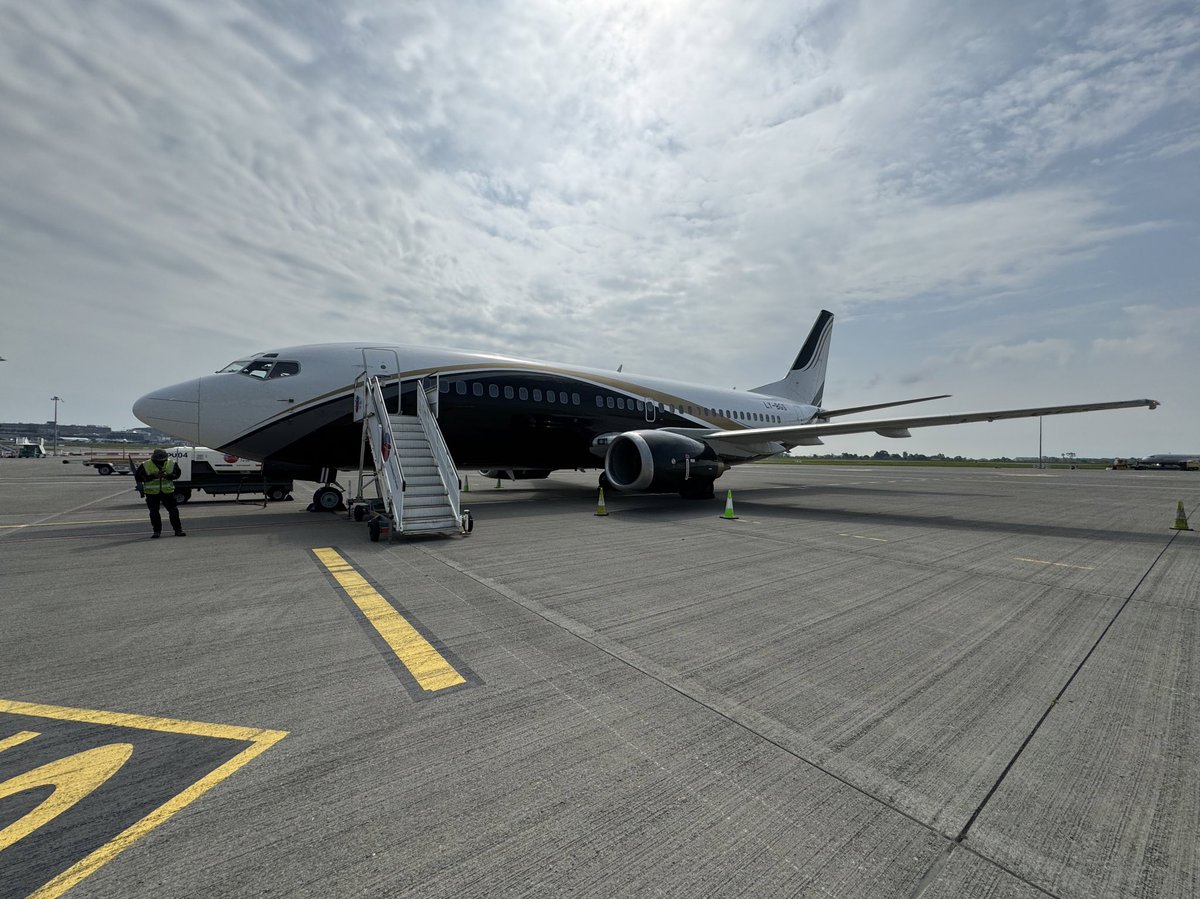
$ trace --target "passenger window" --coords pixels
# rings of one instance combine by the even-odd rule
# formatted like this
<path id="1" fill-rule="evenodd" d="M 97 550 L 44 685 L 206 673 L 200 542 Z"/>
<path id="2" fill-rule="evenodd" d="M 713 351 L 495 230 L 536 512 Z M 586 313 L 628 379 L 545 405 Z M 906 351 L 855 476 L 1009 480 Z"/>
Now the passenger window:
<path id="1" fill-rule="evenodd" d="M 540 402 L 542 399 L 542 389 L 535 388 L 532 392 L 533 400 L 536 402 Z"/>
<path id="2" fill-rule="evenodd" d="M 512 400 L 514 397 L 514 389 L 510 386 L 504 386 L 504 395 L 505 399 Z"/>
<path id="3" fill-rule="evenodd" d="M 454 387 L 455 385 L 455 392 L 459 395 L 465 395 L 467 392 L 467 387 L 466 382 L 462 381 L 456 381 Z"/>
<path id="4" fill-rule="evenodd" d="M 574 391 L 571 395 L 571 401 L 573 405 L 578 406 L 581 404 L 581 398 L 579 393 L 574 393 Z"/>
<path id="5" fill-rule="evenodd" d="M 609 409 L 615 408 L 615 401 L 613 396 L 607 396 L 606 399 L 606 404 Z"/>
<path id="6" fill-rule="evenodd" d="M 477 382 L 472 384 L 472 392 L 474 396 L 478 397 L 482 397 L 484 392 L 482 383 Z"/>
<path id="7" fill-rule="evenodd" d="M 528 389 L 524 387 L 520 387 L 518 391 L 518 396 L 521 401 L 528 400 L 529 396 Z"/>
<path id="8" fill-rule="evenodd" d="M 556 395 L 554 390 L 546 390 L 546 403 L 552 403 L 556 402 Z"/>
<path id="9" fill-rule="evenodd" d="M 616 402 L 617 408 L 623 411 L 625 408 L 625 401 L 623 397 L 617 397 Z"/>
<path id="10" fill-rule="evenodd" d="M 639 399 L 636 403 L 636 408 L 638 412 L 645 412 L 645 402 Z"/>
<path id="11" fill-rule="evenodd" d="M 595 400 L 596 406 L 601 409 L 604 405 L 604 401 L 602 395 L 596 395 Z"/>
<path id="12" fill-rule="evenodd" d="M 493 384 L 488 384 L 488 394 L 490 398 L 499 398 L 499 389 L 497 385 Z"/>
<path id="13" fill-rule="evenodd" d="M 439 379 L 439 393 L 444 394 L 448 394 L 450 391 L 450 381 L 443 379 Z"/>
<path id="14" fill-rule="evenodd" d="M 268 377 L 271 379 L 290 377 L 298 374 L 300 370 L 300 366 L 298 362 L 290 361 L 280 361 L 275 363 Z"/>

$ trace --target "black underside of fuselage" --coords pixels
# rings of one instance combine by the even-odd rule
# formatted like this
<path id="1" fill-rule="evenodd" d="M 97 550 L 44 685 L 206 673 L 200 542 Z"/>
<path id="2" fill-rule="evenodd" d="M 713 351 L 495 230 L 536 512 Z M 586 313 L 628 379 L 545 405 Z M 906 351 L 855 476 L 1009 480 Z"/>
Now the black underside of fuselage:
<path id="1" fill-rule="evenodd" d="M 599 468 L 604 461 L 589 450 L 593 439 L 600 434 L 667 427 L 697 427 L 696 421 L 651 405 L 647 412 L 648 399 L 570 378 L 534 372 L 482 372 L 442 377 L 438 399 L 438 423 L 458 468 L 541 469 Z M 362 423 L 353 421 L 353 395 L 348 393 L 279 419 L 220 449 L 262 460 L 298 479 L 317 480 L 319 469 L 357 470 L 362 436 Z M 415 385 L 407 381 L 399 401 L 397 384 L 383 387 L 390 412 L 415 413 Z"/>

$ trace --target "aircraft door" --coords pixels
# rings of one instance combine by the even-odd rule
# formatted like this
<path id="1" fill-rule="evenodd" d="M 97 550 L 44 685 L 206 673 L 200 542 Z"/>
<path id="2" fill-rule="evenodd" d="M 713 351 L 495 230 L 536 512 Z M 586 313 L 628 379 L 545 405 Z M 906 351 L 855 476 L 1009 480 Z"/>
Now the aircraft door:
<path id="1" fill-rule="evenodd" d="M 364 379 L 369 376 L 379 378 L 389 412 L 394 413 L 398 411 L 398 389 L 396 385 L 396 379 L 400 371 L 399 357 L 396 349 L 383 347 L 362 347 L 362 352 Z"/>
<path id="2" fill-rule="evenodd" d="M 657 410 L 655 402 L 649 398 L 644 399 L 645 413 L 645 418 L 647 422 L 652 422 L 656 421 L 657 414 Z"/>

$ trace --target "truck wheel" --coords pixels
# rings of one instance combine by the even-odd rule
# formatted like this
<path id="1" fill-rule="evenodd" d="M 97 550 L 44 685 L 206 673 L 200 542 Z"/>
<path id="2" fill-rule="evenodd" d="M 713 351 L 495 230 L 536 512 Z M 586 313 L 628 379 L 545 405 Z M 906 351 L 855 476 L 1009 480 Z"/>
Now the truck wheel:
<path id="1" fill-rule="evenodd" d="M 274 502 L 283 501 L 287 495 L 287 491 L 281 487 L 277 486 L 267 488 L 266 495 L 267 499 Z"/>
<path id="2" fill-rule="evenodd" d="M 114 470 L 112 466 L 108 464 L 103 464 L 96 466 L 97 472 L 102 475 L 108 475 L 112 474 Z"/>
<path id="3" fill-rule="evenodd" d="M 186 489 L 181 490 L 177 489 L 174 493 L 175 499 L 177 504 L 183 504 L 188 502 L 191 497 L 191 491 Z"/>

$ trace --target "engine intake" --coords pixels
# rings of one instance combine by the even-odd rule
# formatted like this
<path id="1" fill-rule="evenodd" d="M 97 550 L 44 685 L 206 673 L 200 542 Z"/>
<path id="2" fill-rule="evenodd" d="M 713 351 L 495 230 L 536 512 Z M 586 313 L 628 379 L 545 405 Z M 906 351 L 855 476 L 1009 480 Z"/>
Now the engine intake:
<path id="1" fill-rule="evenodd" d="M 606 453 L 604 470 L 609 482 L 618 490 L 661 493 L 683 491 L 689 486 L 689 481 L 710 483 L 724 471 L 725 466 L 704 443 L 686 436 L 661 430 L 642 430 L 625 432 L 613 438 Z"/>

